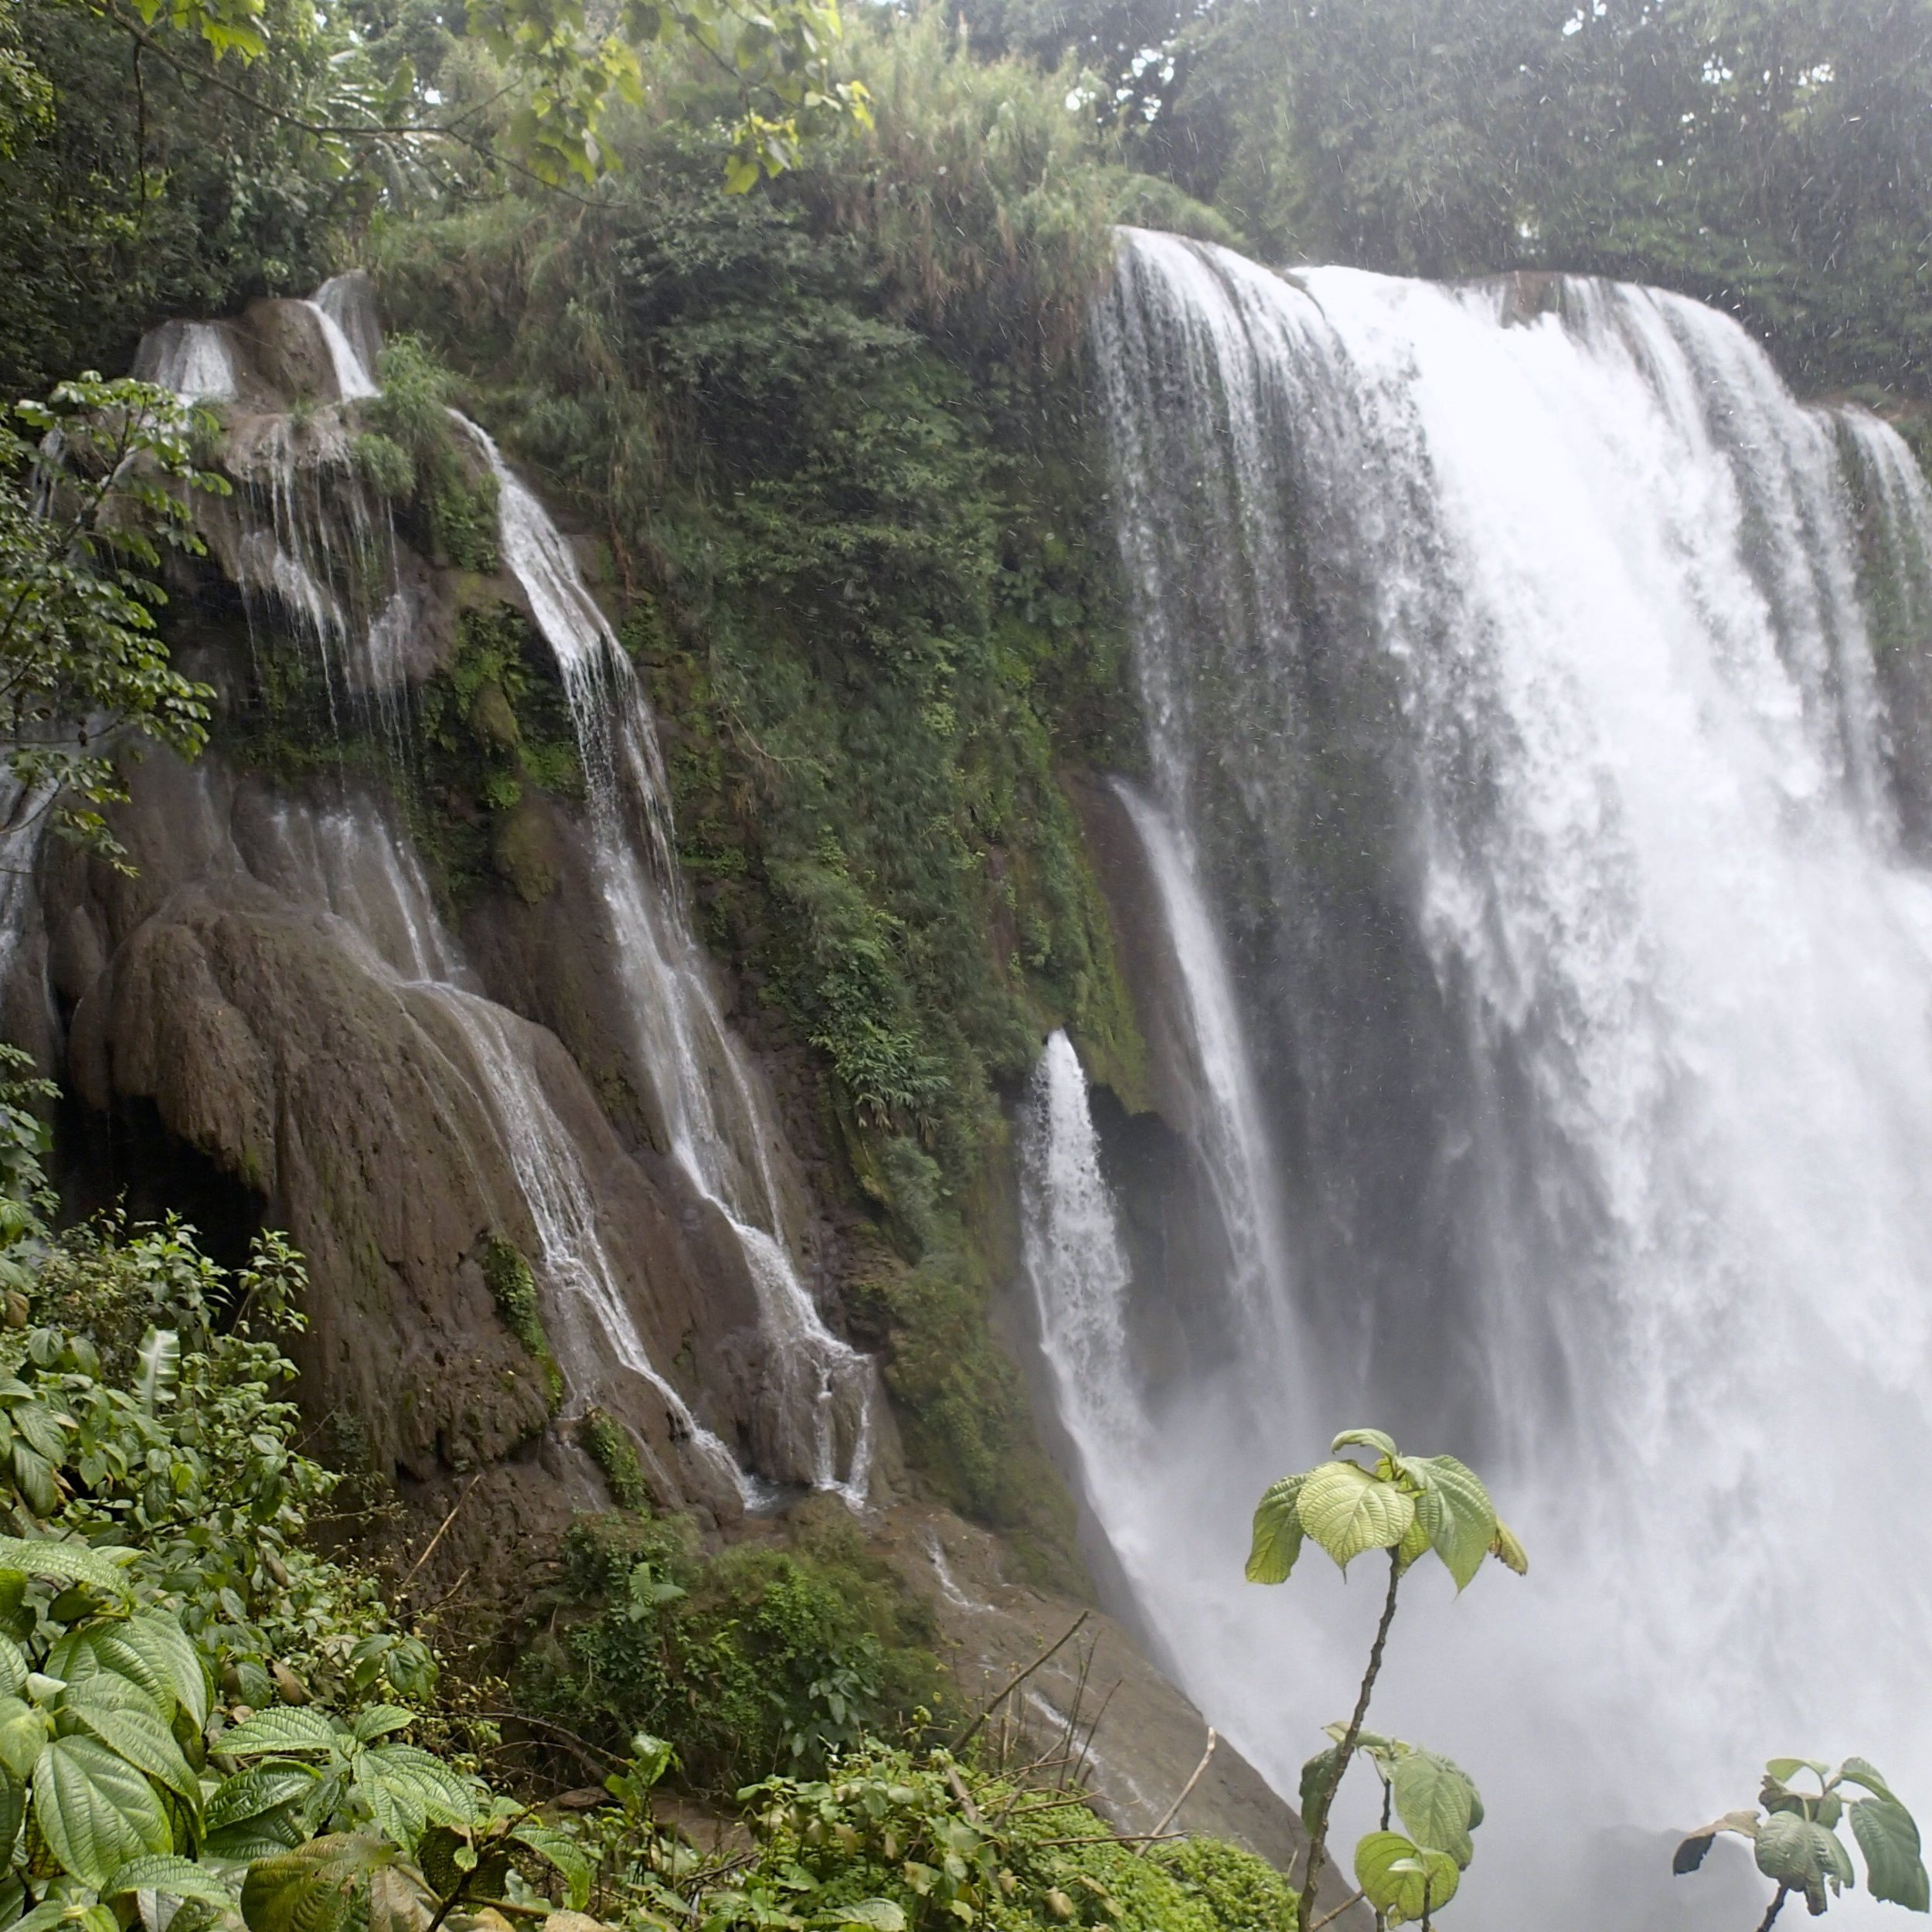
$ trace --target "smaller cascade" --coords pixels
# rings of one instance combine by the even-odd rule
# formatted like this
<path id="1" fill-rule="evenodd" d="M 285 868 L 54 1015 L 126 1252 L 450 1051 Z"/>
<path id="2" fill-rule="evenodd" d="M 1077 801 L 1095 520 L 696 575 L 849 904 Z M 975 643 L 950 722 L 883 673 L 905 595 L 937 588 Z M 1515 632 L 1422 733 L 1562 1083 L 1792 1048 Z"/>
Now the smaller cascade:
<path id="1" fill-rule="evenodd" d="M 392 518 L 359 474 L 340 405 L 379 394 L 369 361 L 381 347 L 363 276 L 335 277 L 297 307 L 312 319 L 334 376 L 338 406 L 298 428 L 256 371 L 244 386 L 230 325 L 169 321 L 145 336 L 134 361 L 135 372 L 195 402 L 236 404 L 227 461 L 237 486 L 231 512 L 210 525 L 209 539 L 241 592 L 251 628 L 259 637 L 284 620 L 317 653 L 329 728 L 339 735 L 346 711 L 372 709 L 385 740 L 400 761 L 408 755 L 406 645 L 416 614 L 401 580 Z"/>
<path id="2" fill-rule="evenodd" d="M 753 1507 L 763 1495 L 719 1438 L 699 1423 L 681 1396 L 651 1363 L 599 1225 L 595 1196 L 569 1131 L 556 1112 L 532 1062 L 526 1024 L 475 992 L 457 949 L 442 923 L 417 860 L 376 811 L 344 806 L 311 815 L 282 808 L 270 815 L 257 865 L 266 881 L 300 902 L 318 906 L 349 930 L 367 968 L 406 996 L 429 999 L 445 1015 L 471 1063 L 471 1083 L 496 1125 L 539 1238 L 536 1260 L 561 1316 L 555 1341 L 571 1388 L 580 1395 L 608 1382 L 613 1368 L 643 1385 L 664 1407 L 674 1437 L 703 1477 Z M 661 1485 L 674 1494 L 678 1488 L 647 1444 L 640 1444 Z"/>
<path id="3" fill-rule="evenodd" d="M 1234 990 L 1217 930 L 1196 882 L 1194 869 L 1165 815 L 1131 785 L 1117 778 L 1112 783 L 1142 845 L 1179 970 L 1184 1013 L 1200 1090 L 1199 1148 L 1233 1264 L 1228 1287 L 1247 1335 L 1273 1335 L 1276 1364 L 1297 1359 L 1287 1244 L 1271 1175 L 1274 1171 Z"/>
<path id="4" fill-rule="evenodd" d="M 1102 1492 L 1128 1483 L 1145 1440 L 1142 1409 L 1131 1364 L 1127 1304 L 1131 1274 L 1119 1234 L 1114 1199 L 1104 1178 L 1085 1073 L 1064 1030 L 1049 1037 L 1026 1100 L 1020 1140 L 1022 1255 L 1037 1311 L 1042 1349 L 1054 1383 L 1059 1417 L 1077 1451 L 1088 1498 L 1104 1521 L 1113 1515 Z"/>
<path id="5" fill-rule="evenodd" d="M 876 1365 L 830 1332 L 799 1274 L 784 1240 L 783 1203 L 771 1152 L 780 1140 L 753 1071 L 719 1012 L 682 906 L 667 785 L 647 698 L 560 532 L 483 430 L 459 416 L 498 478 L 500 549 L 560 666 L 589 789 L 597 876 L 629 985 L 628 1008 L 638 1032 L 640 1060 L 653 1077 L 672 1154 L 698 1191 L 729 1223 L 757 1292 L 776 1411 L 776 1430 L 760 1458 L 776 1477 L 838 1494 L 855 1509 L 864 1504 L 869 1483 L 877 1392 Z"/>
<path id="6" fill-rule="evenodd" d="M 240 393 L 240 381 L 228 330 L 219 323 L 169 321 L 153 329 L 142 341 L 132 367 L 134 377 L 173 391 L 190 402 L 233 401 Z"/>

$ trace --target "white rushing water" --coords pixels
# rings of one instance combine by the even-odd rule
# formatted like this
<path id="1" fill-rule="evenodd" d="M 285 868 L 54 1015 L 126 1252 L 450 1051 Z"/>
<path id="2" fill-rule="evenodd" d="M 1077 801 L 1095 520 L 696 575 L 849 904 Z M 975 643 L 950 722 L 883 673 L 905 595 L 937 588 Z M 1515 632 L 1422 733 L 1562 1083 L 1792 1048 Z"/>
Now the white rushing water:
<path id="1" fill-rule="evenodd" d="M 760 1078 L 720 1014 L 682 903 L 666 784 L 645 696 L 560 532 L 482 430 L 459 416 L 498 482 L 498 546 L 556 660 L 576 726 L 590 795 L 594 862 L 645 1075 L 673 1159 L 736 1241 L 758 1305 L 761 1354 L 749 1473 L 701 1426 L 649 1359 L 597 1226 L 594 1192 L 532 1066 L 522 1022 L 478 997 L 386 828 L 337 814 L 309 827 L 297 896 L 323 896 L 418 992 L 432 987 L 462 1034 L 509 1146 L 543 1249 L 539 1271 L 575 1317 L 558 1350 L 575 1386 L 591 1387 L 614 1367 L 641 1379 L 668 1408 L 675 1435 L 709 1481 L 726 1472 L 744 1502 L 763 1503 L 777 1485 L 807 1485 L 865 1505 L 874 1447 L 876 1368 L 828 1329 L 794 1263 L 785 1223 L 784 1147 Z M 415 611 L 396 571 L 392 528 L 352 471 L 318 467 L 289 420 L 256 432 L 237 566 L 261 649 L 276 650 L 285 628 L 316 651 L 331 728 L 339 730 L 346 706 L 369 705 L 400 764 L 411 756 L 404 659 Z M 342 402 L 379 395 L 372 367 L 382 342 L 366 277 L 335 277 L 302 306 L 315 318 Z M 191 395 L 234 394 L 210 386 L 228 340 L 219 325 L 169 325 L 143 345 L 155 378 Z M 369 880 L 386 879 L 396 889 L 369 900 Z"/>
<path id="2" fill-rule="evenodd" d="M 551 1339 L 578 1407 L 623 1378 L 640 1385 L 642 1398 L 660 1406 L 689 1468 L 676 1474 L 665 1471 L 648 1442 L 638 1443 L 664 1493 L 686 1494 L 689 1478 L 750 1505 L 758 1499 L 758 1486 L 651 1362 L 600 1222 L 595 1196 L 573 1139 L 546 1092 L 535 1059 L 536 1029 L 481 996 L 438 914 L 419 863 L 382 816 L 368 804 L 345 803 L 318 810 L 281 806 L 259 829 L 251 865 L 259 876 L 295 900 L 325 910 L 345 930 L 353 955 L 404 1000 L 432 1002 L 447 1019 L 468 1063 L 461 1073 L 495 1125 L 538 1237 L 533 1262 L 549 1291 Z"/>
<path id="3" fill-rule="evenodd" d="M 1281 1591 L 1241 1583 L 1247 1515 L 1262 1485 L 1362 1422 L 1477 1462 L 1532 1549 L 1527 1580 L 1492 1569 L 1463 1598 L 1419 1577 L 1397 1627 L 1376 1720 L 1464 1761 L 1491 1801 L 1459 1913 L 1498 1927 L 1723 1924 L 1740 1910 L 1720 1881 L 1667 1879 L 1667 1834 L 1749 1800 L 1766 1756 L 1869 1754 L 1920 1804 L 1932 1804 L 1932 1722 L 1910 1699 L 1932 1581 L 1902 1486 L 1932 1446 L 1932 882 L 1925 869 L 1923 671 L 1932 500 L 1896 436 L 1870 417 L 1800 406 L 1732 322 L 1682 298 L 1586 281 L 1446 288 L 1331 269 L 1282 278 L 1225 251 L 1129 231 L 1097 322 L 1156 792 L 1188 889 L 1162 886 L 1170 921 L 1206 907 L 1226 947 L 1233 1024 L 1196 1002 L 1197 1031 L 1243 1040 L 1253 1103 L 1202 1073 L 1216 1128 L 1279 1188 L 1267 1279 L 1289 1320 L 1240 1314 L 1252 1283 L 1168 1284 L 1231 1299 L 1274 1410 L 1202 1397 L 1148 1440 L 1070 1397 L 1063 1412 L 1081 1451 L 1154 1471 L 1146 1482 L 1089 1485 L 1137 1604 L 1204 1709 L 1283 1788 L 1349 1700 L 1375 1606 L 1315 1559 Z"/>
<path id="4" fill-rule="evenodd" d="M 668 793 L 646 696 L 560 533 L 484 430 L 464 420 L 498 481 L 499 539 L 505 563 L 523 587 L 537 624 L 557 658 L 589 786 L 597 878 L 628 983 L 628 1005 L 672 1153 L 701 1195 L 723 1215 L 739 1246 L 757 1296 L 766 1354 L 763 1468 L 776 1478 L 836 1492 L 855 1508 L 865 1503 L 869 1480 L 877 1389 L 874 1363 L 830 1332 L 798 1272 L 788 1247 L 777 1168 L 784 1145 L 758 1077 L 716 1005 L 702 955 L 685 922 L 672 840 Z"/>

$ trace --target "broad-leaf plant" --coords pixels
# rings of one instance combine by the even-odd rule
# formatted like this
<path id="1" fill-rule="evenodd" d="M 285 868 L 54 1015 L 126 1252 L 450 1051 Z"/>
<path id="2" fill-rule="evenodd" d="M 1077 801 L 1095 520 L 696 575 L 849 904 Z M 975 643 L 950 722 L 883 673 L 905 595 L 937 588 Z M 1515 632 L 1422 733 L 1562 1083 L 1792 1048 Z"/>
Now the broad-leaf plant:
<path id="1" fill-rule="evenodd" d="M 1363 1744 L 1363 1727 L 1405 1573 L 1433 1550 L 1461 1590 L 1490 1556 L 1520 1574 L 1528 1568 L 1522 1545 L 1498 1519 L 1485 1485 L 1454 1457 L 1405 1455 L 1383 1430 L 1357 1427 L 1335 1437 L 1332 1460 L 1271 1485 L 1256 1509 L 1247 1574 L 1250 1581 L 1278 1584 L 1290 1577 L 1305 1542 L 1311 1539 L 1342 1568 L 1372 1549 L 1389 1553 L 1386 1594 L 1353 1713 L 1345 1725 L 1331 1729 L 1335 1743 L 1304 1770 L 1301 1802 L 1309 1843 L 1298 1909 L 1298 1932 L 1311 1932 L 1334 1797 L 1349 1764 Z M 1389 1924 L 1428 1920 L 1454 1892 L 1469 1855 L 1468 1835 L 1481 1816 L 1472 1783 L 1446 1759 L 1386 1745 L 1385 1787 L 1410 1830 L 1405 1835 L 1385 1828 L 1364 1838 L 1355 1860 L 1360 1889 Z M 1352 1448 L 1369 1451 L 1376 1459 L 1368 1465 L 1342 1453 Z"/>
<path id="2" fill-rule="evenodd" d="M 1848 1821 L 1866 1865 L 1867 1887 L 1875 1899 L 1923 1913 L 1932 1908 L 1932 1896 L 1916 1821 L 1878 1770 L 1863 1758 L 1853 1757 L 1832 1770 L 1827 1764 L 1791 1757 L 1769 1760 L 1758 1798 L 1761 1808 L 1732 1811 L 1683 1838 L 1675 1851 L 1672 1871 L 1679 1875 L 1698 1870 L 1719 1834 L 1732 1832 L 1751 1841 L 1757 1868 L 1777 1888 L 1760 1926 L 1760 1932 L 1772 1926 L 1789 1896 L 1801 1895 L 1813 1917 L 1825 1912 L 1829 1898 L 1856 1886 L 1852 1859 L 1838 1831 Z"/>

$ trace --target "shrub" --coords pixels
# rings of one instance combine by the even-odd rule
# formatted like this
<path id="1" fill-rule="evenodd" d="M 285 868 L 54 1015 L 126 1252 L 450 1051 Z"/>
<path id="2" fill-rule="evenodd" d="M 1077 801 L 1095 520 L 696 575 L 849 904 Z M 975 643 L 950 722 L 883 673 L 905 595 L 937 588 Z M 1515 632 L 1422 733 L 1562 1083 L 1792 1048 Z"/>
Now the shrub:
<path id="1" fill-rule="evenodd" d="M 641 1730 L 674 1746 L 684 1780 L 695 1789 L 724 1794 L 777 1770 L 815 1771 L 871 1731 L 898 1730 L 945 1702 L 939 1668 L 921 1641 L 927 1633 L 918 1607 L 900 1600 L 851 1543 L 834 1539 L 816 1550 L 743 1546 L 702 1555 L 689 1522 L 598 1519 L 578 1524 L 566 1541 L 564 1581 L 539 1608 L 547 1627 L 529 1650 L 515 1681 L 525 1706 L 616 1746 Z"/>

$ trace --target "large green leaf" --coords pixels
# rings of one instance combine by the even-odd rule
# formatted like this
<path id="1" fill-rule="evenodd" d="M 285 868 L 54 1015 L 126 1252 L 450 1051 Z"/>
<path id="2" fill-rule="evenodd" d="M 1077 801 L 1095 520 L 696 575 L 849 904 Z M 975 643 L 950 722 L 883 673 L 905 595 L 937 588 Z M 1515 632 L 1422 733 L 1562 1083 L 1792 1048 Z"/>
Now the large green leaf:
<path id="1" fill-rule="evenodd" d="M 15 1697 L 0 1698 L 0 1763 L 15 1775 L 23 1779 L 31 1774 L 49 1734 L 49 1720 L 42 1711 Z"/>
<path id="2" fill-rule="evenodd" d="M 314 1709 L 291 1707 L 274 1707 L 258 1712 L 219 1735 L 213 1747 L 223 1754 L 237 1757 L 325 1751 L 340 1753 L 351 1741 L 328 1717 Z"/>
<path id="3" fill-rule="evenodd" d="M 55 1738 L 43 1750 L 32 1779 L 35 1821 L 64 1869 L 97 1887 L 121 1866 L 143 1854 L 172 1852 L 173 1834 L 159 1798 L 145 1775 L 94 1737 Z"/>
<path id="4" fill-rule="evenodd" d="M 312 1840 L 291 1852 L 259 1860 L 250 1869 L 241 1892 L 241 1912 L 251 1932 L 338 1932 L 350 1915 L 358 1888 L 376 1870 L 394 1861 L 395 1849 L 364 1835 L 333 1835 Z"/>
<path id="5" fill-rule="evenodd" d="M 0 1633 L 0 1696 L 17 1698 L 26 1682 L 30 1669 L 24 1653 L 12 1639 Z"/>
<path id="6" fill-rule="evenodd" d="M 1398 1467 L 1417 1482 L 1417 1519 L 1427 1527 L 1430 1542 L 1461 1590 L 1475 1577 L 1498 1533 L 1497 1518 L 1486 1488 L 1475 1474 L 1454 1457 L 1444 1455 L 1424 1458 L 1403 1458 Z"/>
<path id="7" fill-rule="evenodd" d="M 1913 1817 L 1894 1798 L 1876 1797 L 1854 1802 L 1849 1808 L 1851 1828 L 1866 1862 L 1868 1888 L 1876 1898 L 1923 1913 L 1932 1909 L 1932 1892 L 1929 1892 L 1927 1872 L 1921 1859 L 1920 1835 Z"/>
<path id="8" fill-rule="evenodd" d="M 409 1787 L 430 1821 L 465 1830 L 473 1824 L 477 1813 L 476 1793 L 471 1784 L 439 1758 L 413 1746 L 386 1745 L 369 1748 L 359 1761 L 372 1764 L 387 1784 Z"/>
<path id="9" fill-rule="evenodd" d="M 1875 1767 L 1860 1757 L 1853 1757 L 1846 1758 L 1837 1773 L 1838 1781 L 1859 1785 L 1876 1797 L 1896 1804 L 1900 1801 L 1883 1777 Z"/>
<path id="10" fill-rule="evenodd" d="M 8 1571 L 70 1583 L 81 1583 L 117 1597 L 126 1597 L 131 1587 L 125 1566 L 136 1560 L 138 1553 L 132 1549 L 97 1550 L 81 1543 L 61 1540 L 0 1537 L 0 1572 Z"/>
<path id="11" fill-rule="evenodd" d="M 430 1821 L 420 1792 L 407 1774 L 386 1775 L 373 1753 L 365 1752 L 356 1757 L 352 1768 L 355 1787 L 368 1807 L 376 1828 L 392 1842 L 413 1854 Z"/>
<path id="12" fill-rule="evenodd" d="M 1371 1549 L 1392 1547 L 1399 1544 L 1415 1518 L 1414 1499 L 1391 1483 L 1382 1481 L 1352 1461 L 1336 1461 L 1323 1464 L 1308 1474 L 1295 1505 L 1303 1528 L 1344 1570 L 1353 1558 Z"/>
<path id="13" fill-rule="evenodd" d="M 171 1400 L 179 1377 L 181 1351 L 179 1332 L 149 1327 L 137 1346 L 134 1392 L 143 1408 L 153 1414 Z"/>
<path id="14" fill-rule="evenodd" d="M 526 1822 L 517 1828 L 512 1836 L 552 1865 L 563 1876 L 568 1889 L 569 1908 L 580 1912 L 586 1909 L 590 1896 L 594 1873 L 594 1862 L 577 1840 L 564 1832 L 532 1822 Z"/>
<path id="15" fill-rule="evenodd" d="M 216 1870 L 176 1854 L 141 1856 L 119 1868 L 100 1889 L 103 1899 L 111 1899 L 147 1889 L 159 1891 L 178 1899 L 199 1900 L 231 1910 L 236 1905 L 234 1885 Z"/>
<path id="16" fill-rule="evenodd" d="M 896 1902 L 876 1896 L 834 1909 L 832 1915 L 841 1927 L 861 1927 L 861 1932 L 905 1932 L 907 1922 L 905 1910 Z"/>
<path id="17" fill-rule="evenodd" d="M 308 1794 L 321 1774 L 304 1767 L 272 1768 L 261 1767 L 244 1770 L 223 1781 L 207 1799 L 204 1824 L 211 1833 L 274 1811 Z"/>
<path id="18" fill-rule="evenodd" d="M 416 1721 L 416 1713 L 392 1704 L 379 1704 L 368 1707 L 356 1714 L 352 1723 L 354 1735 L 358 1740 L 368 1744 L 406 1728 Z"/>
<path id="19" fill-rule="evenodd" d="M 1365 1836 L 1356 1846 L 1355 1868 L 1357 1883 L 1369 1903 L 1393 1927 L 1422 1918 L 1425 1911 L 1437 1911 L 1453 1899 L 1459 1886 L 1460 1873 L 1454 1860 L 1442 1851 L 1418 1846 L 1400 1832 L 1376 1831 Z"/>
<path id="20" fill-rule="evenodd" d="M 56 1898 L 47 1900 L 14 1923 L 6 1932 L 54 1932 L 54 1928 L 63 1928 L 64 1932 L 121 1932 L 117 1920 L 111 1910 L 98 1903 L 88 1903 L 83 1899 Z"/>
<path id="21" fill-rule="evenodd" d="M 95 1624 L 89 1628 L 90 1647 L 101 1665 L 141 1684 L 162 1703 L 165 1715 L 170 1699 L 186 1712 L 198 1730 L 206 1725 L 210 1705 L 207 1670 L 195 1645 L 174 1617 L 160 1611 L 143 1611 L 124 1621 Z"/>
<path id="22" fill-rule="evenodd" d="M 1410 1835 L 1421 1845 L 1449 1853 L 1460 1868 L 1467 1868 L 1474 1852 L 1470 1834 L 1477 1816 L 1478 1802 L 1474 1782 L 1451 1760 L 1425 1750 L 1416 1750 L 1396 1757 L 1390 1777 L 1396 1807 Z"/>
<path id="23" fill-rule="evenodd" d="M 1755 1846 L 1757 1862 L 1761 1872 L 1777 1883 L 1802 1891 L 1814 1913 L 1825 1910 L 1827 1882 L 1835 1889 L 1854 1883 L 1849 1855 L 1834 1833 L 1796 1812 L 1778 1811 L 1768 1814 L 1757 1827 Z"/>
<path id="24" fill-rule="evenodd" d="M 1265 1492 L 1253 1515 L 1252 1546 L 1245 1573 L 1248 1581 L 1274 1585 L 1287 1580 L 1299 1555 L 1304 1534 L 1296 1510 L 1296 1500 L 1307 1478 L 1297 1474 L 1280 1479 Z"/>
<path id="25" fill-rule="evenodd" d="M 199 1781 L 183 1756 L 168 1725 L 156 1716 L 144 1699 L 140 1706 L 101 1695 L 112 1685 L 127 1685 L 127 1680 L 104 1674 L 98 1678 L 69 1685 L 59 1706 L 61 1716 L 71 1718 L 96 1738 L 146 1774 L 198 1808 L 200 1794 Z"/>

